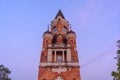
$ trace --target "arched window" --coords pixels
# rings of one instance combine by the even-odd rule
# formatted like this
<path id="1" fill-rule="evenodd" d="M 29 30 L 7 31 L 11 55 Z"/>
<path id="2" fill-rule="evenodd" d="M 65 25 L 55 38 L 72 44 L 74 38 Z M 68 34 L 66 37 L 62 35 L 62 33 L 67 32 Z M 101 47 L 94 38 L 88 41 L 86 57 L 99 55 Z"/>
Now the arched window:
<path id="1" fill-rule="evenodd" d="M 65 38 L 63 38 L 63 43 L 66 44 L 67 44 L 67 39 Z"/>
<path id="2" fill-rule="evenodd" d="M 63 58 L 62 55 L 62 51 L 56 51 L 56 58 L 57 62 L 62 62 Z"/>
<path id="3" fill-rule="evenodd" d="M 57 20 L 62 20 L 60 18 Z"/>
<path id="4" fill-rule="evenodd" d="M 63 26 L 62 31 L 65 32 L 66 32 L 66 30 L 65 26 Z"/>
<path id="5" fill-rule="evenodd" d="M 54 43 L 55 45 L 56 41 L 57 36 L 54 36 L 52 42 L 53 45 Z"/>
<path id="6" fill-rule="evenodd" d="M 56 26 L 54 26 L 53 31 L 54 32 L 58 31 L 57 30 Z"/>

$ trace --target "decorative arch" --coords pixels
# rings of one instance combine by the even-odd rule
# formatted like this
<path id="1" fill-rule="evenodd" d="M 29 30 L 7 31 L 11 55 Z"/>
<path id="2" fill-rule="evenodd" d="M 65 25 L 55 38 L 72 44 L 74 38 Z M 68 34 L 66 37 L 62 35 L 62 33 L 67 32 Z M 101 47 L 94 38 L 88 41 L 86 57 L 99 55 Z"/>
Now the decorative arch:
<path id="1" fill-rule="evenodd" d="M 57 31 L 57 27 L 55 25 L 52 29 L 52 32 L 56 32 Z"/>

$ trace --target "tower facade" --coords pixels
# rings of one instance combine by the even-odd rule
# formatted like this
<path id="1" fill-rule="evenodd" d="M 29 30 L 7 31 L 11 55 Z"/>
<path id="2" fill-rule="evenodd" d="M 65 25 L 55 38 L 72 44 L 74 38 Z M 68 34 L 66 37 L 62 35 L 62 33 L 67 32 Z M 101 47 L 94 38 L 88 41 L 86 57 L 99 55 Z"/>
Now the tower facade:
<path id="1" fill-rule="evenodd" d="M 44 31 L 43 38 L 43 44 L 41 53 L 39 69 L 38 76 L 38 80 L 81 80 L 80 73 L 80 69 L 77 50 L 76 47 L 76 36 L 75 32 L 70 29 L 69 24 L 69 23 L 65 18 L 61 10 L 59 10 L 55 18 L 51 21 L 50 30 L 48 29 L 45 33 Z"/>

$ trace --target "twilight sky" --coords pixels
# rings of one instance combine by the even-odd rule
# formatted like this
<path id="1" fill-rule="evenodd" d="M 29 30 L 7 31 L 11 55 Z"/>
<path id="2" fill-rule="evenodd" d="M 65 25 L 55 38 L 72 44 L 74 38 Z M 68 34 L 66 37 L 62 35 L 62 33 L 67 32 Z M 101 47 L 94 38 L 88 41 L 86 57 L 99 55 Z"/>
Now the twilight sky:
<path id="1" fill-rule="evenodd" d="M 57 13 L 59 9 L 61 9 L 66 19 L 68 20 L 72 27 L 72 30 L 76 32 L 77 38 L 77 48 L 79 55 L 79 59 L 81 67 L 80 70 L 81 70 L 81 74 L 82 80 L 112 80 L 111 73 L 114 70 L 116 70 L 116 61 L 114 58 L 116 55 L 117 48 L 116 46 L 116 42 L 120 37 L 120 0 L 0 0 L 0 64 L 4 64 L 7 67 L 13 72 L 10 76 L 13 80 L 37 80 L 38 72 L 38 68 L 40 55 L 42 44 L 42 37 L 43 33 L 47 30 L 47 25 L 53 20 Z"/>

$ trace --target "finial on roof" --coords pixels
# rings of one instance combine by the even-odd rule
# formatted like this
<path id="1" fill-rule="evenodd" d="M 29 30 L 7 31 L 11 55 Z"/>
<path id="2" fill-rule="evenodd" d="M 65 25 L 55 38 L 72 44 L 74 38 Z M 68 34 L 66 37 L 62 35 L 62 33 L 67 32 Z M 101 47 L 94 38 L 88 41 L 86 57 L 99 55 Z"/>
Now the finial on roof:
<path id="1" fill-rule="evenodd" d="M 49 31 L 49 25 L 48 23 L 48 27 L 47 31 Z"/>
<path id="2" fill-rule="evenodd" d="M 70 30 L 72 30 L 71 24 L 69 24 L 70 26 Z"/>
<path id="3" fill-rule="evenodd" d="M 72 29 L 71 24 L 69 24 L 70 30 L 66 33 L 70 34 L 68 33 L 74 33 L 75 35 L 75 33 Z"/>
<path id="4" fill-rule="evenodd" d="M 47 30 L 48 32 L 49 30 L 49 26 Z"/>
<path id="5" fill-rule="evenodd" d="M 59 16 L 61 16 L 64 20 L 65 18 L 61 10 L 59 10 L 55 18 L 55 19 Z"/>
<path id="6" fill-rule="evenodd" d="M 49 27 L 50 25 L 48 23 L 47 27 L 48 25 L 47 31 L 44 32 L 44 36 L 46 34 L 53 34 L 49 31 Z"/>
<path id="7" fill-rule="evenodd" d="M 70 27 L 70 30 L 73 30 L 71 28 L 73 27 Z"/>

